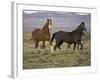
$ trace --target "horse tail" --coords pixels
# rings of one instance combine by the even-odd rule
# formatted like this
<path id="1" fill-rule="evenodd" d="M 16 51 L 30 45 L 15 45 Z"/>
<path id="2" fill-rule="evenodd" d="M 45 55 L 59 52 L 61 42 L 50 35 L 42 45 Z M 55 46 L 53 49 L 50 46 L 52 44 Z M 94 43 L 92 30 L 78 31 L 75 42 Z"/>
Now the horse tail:
<path id="1" fill-rule="evenodd" d="M 54 33 L 51 38 L 50 41 L 51 52 L 54 52 L 52 42 L 54 39 L 56 34 Z"/>

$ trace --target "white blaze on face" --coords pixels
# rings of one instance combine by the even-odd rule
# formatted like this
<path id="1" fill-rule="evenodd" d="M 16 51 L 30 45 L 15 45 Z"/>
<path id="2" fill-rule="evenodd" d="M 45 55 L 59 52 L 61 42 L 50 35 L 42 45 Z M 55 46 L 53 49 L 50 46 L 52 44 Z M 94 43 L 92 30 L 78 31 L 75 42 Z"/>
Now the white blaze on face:
<path id="1" fill-rule="evenodd" d="M 50 30 L 52 26 L 49 24 L 49 26 L 48 24 L 49 28 Z"/>
<path id="2" fill-rule="evenodd" d="M 49 20 L 49 25 L 48 26 L 50 30 L 52 28 L 51 23 Z"/>

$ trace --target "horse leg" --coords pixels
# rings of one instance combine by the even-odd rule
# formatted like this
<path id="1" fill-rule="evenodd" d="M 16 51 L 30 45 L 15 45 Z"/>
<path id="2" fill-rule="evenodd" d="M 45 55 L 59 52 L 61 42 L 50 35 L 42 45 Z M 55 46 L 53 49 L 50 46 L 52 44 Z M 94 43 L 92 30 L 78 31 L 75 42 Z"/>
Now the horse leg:
<path id="1" fill-rule="evenodd" d="M 77 51 L 79 48 L 79 42 L 77 45 Z"/>
<path id="2" fill-rule="evenodd" d="M 73 49 L 74 51 L 76 47 L 76 43 L 74 43 L 74 45 Z"/>
<path id="3" fill-rule="evenodd" d="M 61 49 L 60 45 L 58 45 L 58 48 Z"/>
<path id="4" fill-rule="evenodd" d="M 39 43 L 39 41 L 35 41 L 35 48 L 37 48 Z"/>
<path id="5" fill-rule="evenodd" d="M 83 45 L 80 41 L 79 45 L 80 43 L 81 47 L 80 49 L 83 50 Z"/>
<path id="6" fill-rule="evenodd" d="M 69 43 L 68 42 L 67 51 L 69 49 L 71 44 Z"/>
<path id="7" fill-rule="evenodd" d="M 45 47 L 45 41 L 43 41 L 43 50 Z"/>
<path id="8" fill-rule="evenodd" d="M 54 52 L 58 46 L 59 49 L 59 42 L 61 41 L 56 40 L 56 43 L 54 47 Z"/>
<path id="9" fill-rule="evenodd" d="M 60 45 L 63 44 L 63 41 L 61 41 L 58 46 L 59 49 L 61 49 Z"/>

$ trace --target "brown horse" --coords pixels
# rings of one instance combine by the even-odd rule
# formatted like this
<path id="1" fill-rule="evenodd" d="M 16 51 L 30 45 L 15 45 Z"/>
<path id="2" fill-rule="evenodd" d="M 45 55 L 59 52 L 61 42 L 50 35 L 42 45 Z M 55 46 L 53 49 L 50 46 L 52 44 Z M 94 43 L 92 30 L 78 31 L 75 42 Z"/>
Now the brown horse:
<path id="1" fill-rule="evenodd" d="M 43 48 L 45 48 L 45 41 L 49 41 L 50 39 L 50 34 L 49 30 L 51 29 L 52 25 L 52 20 L 51 19 L 47 19 L 47 21 L 43 27 L 44 28 L 40 29 L 38 28 L 32 31 L 32 39 L 34 40 L 35 44 L 35 48 L 37 48 L 40 40 L 41 41 L 43 42 Z"/>

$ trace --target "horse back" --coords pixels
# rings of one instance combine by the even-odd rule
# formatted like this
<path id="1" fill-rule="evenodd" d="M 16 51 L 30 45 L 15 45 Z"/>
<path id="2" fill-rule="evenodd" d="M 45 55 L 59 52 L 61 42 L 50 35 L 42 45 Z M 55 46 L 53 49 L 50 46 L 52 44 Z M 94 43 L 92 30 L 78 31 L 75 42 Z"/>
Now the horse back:
<path id="1" fill-rule="evenodd" d="M 55 37 L 56 40 L 68 42 L 77 42 L 79 39 L 80 41 L 80 39 L 77 32 L 70 32 L 61 31 L 54 33 L 56 34 Z"/>
<path id="2" fill-rule="evenodd" d="M 69 38 L 70 36 L 70 32 L 60 31 L 55 33 L 55 38 L 61 40 L 65 40 Z"/>
<path id="3" fill-rule="evenodd" d="M 35 29 L 34 31 L 33 29 L 32 36 L 34 40 L 43 41 L 51 39 L 50 38 L 50 33 L 49 32 L 47 33 L 43 30 L 39 29 Z"/>

